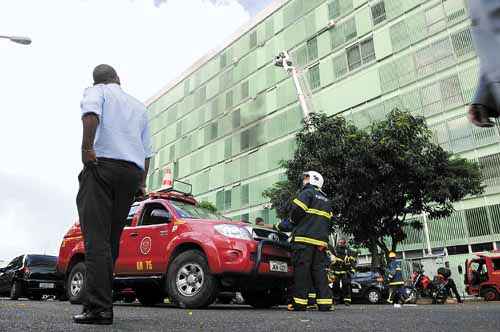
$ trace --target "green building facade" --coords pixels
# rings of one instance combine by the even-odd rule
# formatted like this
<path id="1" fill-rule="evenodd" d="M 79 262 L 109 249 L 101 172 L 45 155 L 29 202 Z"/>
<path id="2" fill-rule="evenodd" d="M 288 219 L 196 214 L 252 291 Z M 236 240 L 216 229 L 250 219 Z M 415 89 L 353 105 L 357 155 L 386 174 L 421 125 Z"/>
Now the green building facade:
<path id="1" fill-rule="evenodd" d="M 274 66 L 273 59 L 281 50 L 288 50 L 301 68 L 310 88 L 315 111 L 322 111 L 330 115 L 340 114 L 362 127 L 382 118 L 394 107 L 406 109 L 417 115 L 425 116 L 435 135 L 435 140 L 446 149 L 480 162 L 487 188 L 483 196 L 469 198 L 455 205 L 458 212 L 443 220 L 426 220 L 429 231 L 429 242 L 423 232 L 410 230 L 408 238 L 401 247 L 406 258 L 421 257 L 428 242 L 435 253 L 444 253 L 458 262 L 473 252 L 500 248 L 500 142 L 499 128 L 481 129 L 471 126 L 466 118 L 466 105 L 471 101 L 478 78 L 478 61 L 472 44 L 466 0 L 277 0 L 239 32 L 222 48 L 215 50 L 199 61 L 148 102 L 156 152 L 147 183 L 151 191 L 161 186 L 164 166 L 171 167 L 175 179 L 192 183 L 194 195 L 199 199 L 211 201 L 226 215 L 234 219 L 252 220 L 259 216 L 269 223 L 276 223 L 276 216 L 260 193 L 284 176 L 278 161 L 292 157 L 294 149 L 294 133 L 300 128 L 302 116 L 292 79 L 281 69 Z"/>

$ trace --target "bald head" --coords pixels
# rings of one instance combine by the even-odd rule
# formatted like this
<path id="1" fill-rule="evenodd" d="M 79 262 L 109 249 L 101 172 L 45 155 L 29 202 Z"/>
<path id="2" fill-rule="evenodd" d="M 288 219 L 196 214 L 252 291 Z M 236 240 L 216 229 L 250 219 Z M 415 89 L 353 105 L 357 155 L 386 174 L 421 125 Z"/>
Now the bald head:
<path id="1" fill-rule="evenodd" d="M 94 85 L 101 84 L 108 84 L 113 83 L 120 84 L 120 80 L 114 68 L 109 65 L 105 64 L 101 64 L 101 65 L 96 66 L 93 72 Z"/>

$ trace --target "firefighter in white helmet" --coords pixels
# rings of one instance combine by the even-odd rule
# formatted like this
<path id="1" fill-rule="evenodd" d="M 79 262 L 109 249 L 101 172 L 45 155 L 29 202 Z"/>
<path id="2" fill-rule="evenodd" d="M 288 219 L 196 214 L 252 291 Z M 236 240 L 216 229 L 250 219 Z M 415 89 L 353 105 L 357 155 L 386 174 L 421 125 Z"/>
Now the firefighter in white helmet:
<path id="1" fill-rule="evenodd" d="M 294 288 L 292 304 L 289 306 L 289 310 L 305 310 L 308 303 L 308 294 L 312 288 L 317 292 L 316 302 L 320 311 L 326 311 L 332 309 L 332 295 L 328 283 L 326 271 L 326 251 L 329 237 L 332 227 L 331 221 L 332 215 L 332 209 L 331 202 L 321 190 L 324 182 L 323 177 L 316 171 L 303 172 L 303 187 L 297 198 L 292 201 L 291 222 L 293 226 L 292 242 L 294 269 Z"/>

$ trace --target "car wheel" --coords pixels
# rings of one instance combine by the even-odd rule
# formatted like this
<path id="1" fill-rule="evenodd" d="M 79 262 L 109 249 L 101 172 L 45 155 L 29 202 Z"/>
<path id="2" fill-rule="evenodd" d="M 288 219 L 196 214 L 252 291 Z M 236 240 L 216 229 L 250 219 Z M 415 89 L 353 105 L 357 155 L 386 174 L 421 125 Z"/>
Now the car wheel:
<path id="1" fill-rule="evenodd" d="M 15 300 L 19 299 L 22 295 L 23 289 L 23 285 L 21 281 L 17 280 L 16 280 L 12 283 L 10 293 L 10 298 L 11 300 Z"/>
<path id="2" fill-rule="evenodd" d="M 218 291 L 218 281 L 214 276 L 210 274 L 207 261 L 203 253 L 196 250 L 192 250 L 181 253 L 177 256 L 170 265 L 167 275 L 167 285 L 169 294 L 174 302 L 178 303 L 180 307 L 191 308 L 199 308 L 206 307 L 215 301 Z"/>
<path id="3" fill-rule="evenodd" d="M 81 304 L 84 291 L 85 291 L 86 269 L 84 262 L 79 262 L 73 266 L 69 274 L 66 287 L 68 300 L 73 304 Z"/>
<path id="4" fill-rule="evenodd" d="M 265 290 L 263 291 L 246 291 L 242 293 L 243 299 L 244 297 L 246 303 L 257 309 L 265 309 L 273 307 L 279 305 L 284 297 L 284 293 L 278 290 Z"/>
<path id="5" fill-rule="evenodd" d="M 366 294 L 366 298 L 370 304 L 376 304 L 380 303 L 381 299 L 381 292 L 376 289 L 369 289 Z"/>
<path id="6" fill-rule="evenodd" d="M 485 300 L 486 301 L 494 301 L 498 298 L 498 294 L 496 290 L 493 288 L 487 288 L 481 291 L 482 295 L 482 296 Z"/>

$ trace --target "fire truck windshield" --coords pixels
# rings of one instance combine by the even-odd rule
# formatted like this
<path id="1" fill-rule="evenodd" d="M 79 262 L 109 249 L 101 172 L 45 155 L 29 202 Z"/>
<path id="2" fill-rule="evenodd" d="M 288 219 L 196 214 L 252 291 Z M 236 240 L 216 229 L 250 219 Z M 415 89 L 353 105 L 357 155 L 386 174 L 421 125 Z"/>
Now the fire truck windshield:
<path id="1" fill-rule="evenodd" d="M 170 202 L 175 209 L 178 214 L 179 214 L 180 218 L 199 219 L 224 220 L 229 220 L 229 219 L 217 213 L 212 212 L 208 209 L 183 202 L 178 201 L 170 200 Z"/>

